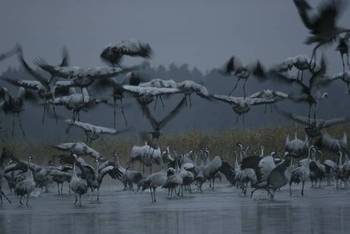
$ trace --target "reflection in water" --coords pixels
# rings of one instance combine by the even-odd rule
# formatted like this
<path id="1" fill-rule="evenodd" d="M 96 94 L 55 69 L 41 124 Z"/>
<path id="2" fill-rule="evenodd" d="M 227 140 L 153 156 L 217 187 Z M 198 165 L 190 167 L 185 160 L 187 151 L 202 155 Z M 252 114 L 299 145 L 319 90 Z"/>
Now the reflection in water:
<path id="1" fill-rule="evenodd" d="M 0 234 L 6 233 L 65 234 L 72 233 L 76 234 L 103 233 L 218 233 L 329 233 L 350 233 L 350 212 L 347 192 L 329 195 L 329 191 L 317 191 L 317 198 L 313 199 L 311 194 L 308 198 L 294 197 L 290 199 L 286 192 L 282 192 L 279 201 L 259 200 L 253 200 L 249 198 L 240 196 L 230 188 L 221 188 L 221 191 L 190 195 L 182 200 L 167 200 L 164 193 L 158 204 L 151 204 L 145 195 L 141 193 L 134 194 L 106 192 L 102 198 L 102 204 L 95 204 L 88 201 L 83 209 L 73 208 L 72 201 L 69 197 L 60 200 L 51 193 L 42 198 L 34 200 L 31 209 L 17 208 L 6 206 L 0 209 Z"/>

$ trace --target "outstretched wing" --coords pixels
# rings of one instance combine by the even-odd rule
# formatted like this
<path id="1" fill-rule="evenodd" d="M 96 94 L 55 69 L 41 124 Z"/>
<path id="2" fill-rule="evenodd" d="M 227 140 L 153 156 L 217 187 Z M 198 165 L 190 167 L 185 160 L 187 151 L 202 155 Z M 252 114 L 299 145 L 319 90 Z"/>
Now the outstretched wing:
<path id="1" fill-rule="evenodd" d="M 38 81 L 48 90 L 50 90 L 49 85 L 49 81 L 38 73 L 33 70 L 27 63 L 24 58 L 22 53 L 20 53 L 19 56 L 19 60 L 27 72 L 31 75 Z"/>
<path id="2" fill-rule="evenodd" d="M 277 111 L 279 113 L 285 117 L 298 123 L 303 125 L 307 125 L 308 127 L 309 123 L 309 119 L 306 117 L 296 115 L 282 110 L 276 107 L 275 108 Z"/>
<path id="3" fill-rule="evenodd" d="M 44 88 L 40 82 L 39 81 L 29 80 L 18 80 L 5 77 L 1 78 L 1 79 L 12 85 L 19 87 L 24 87 L 22 88 L 38 91 Z"/>
<path id="4" fill-rule="evenodd" d="M 186 102 L 186 96 L 184 96 L 174 109 L 166 116 L 160 121 L 159 126 L 161 128 L 162 128 L 171 120 L 177 115 L 178 115 L 184 106 L 185 106 Z"/>
<path id="5" fill-rule="evenodd" d="M 312 10 L 312 7 L 310 6 L 306 0 L 294 0 L 294 3 L 298 11 L 300 17 L 302 21 L 305 26 L 306 27 L 310 30 L 314 29 L 313 28 L 313 25 L 309 15 L 310 10 Z"/>
<path id="6" fill-rule="evenodd" d="M 326 120 L 324 121 L 323 126 L 325 128 L 336 125 L 345 123 L 350 121 L 350 118 L 346 117 L 339 117 L 341 118 L 337 118 Z"/>
<path id="7" fill-rule="evenodd" d="M 237 69 L 242 67 L 243 66 L 241 62 L 237 57 L 233 56 L 226 62 L 226 64 L 224 66 L 224 74 L 229 75 L 233 73 L 231 72 L 235 72 Z"/>
<path id="8" fill-rule="evenodd" d="M 236 105 L 240 103 L 243 98 L 241 97 L 236 97 L 224 95 L 217 95 L 215 94 L 211 96 L 213 99 L 224 102 L 229 104 L 233 104 Z"/>
<path id="9" fill-rule="evenodd" d="M 65 46 L 62 50 L 62 60 L 60 64 L 58 65 L 61 67 L 65 67 L 69 65 L 69 56 L 68 51 L 66 47 Z"/>
<path id="10" fill-rule="evenodd" d="M 148 105 L 147 105 L 143 103 L 137 98 L 138 99 L 136 99 L 140 106 L 144 114 L 144 115 L 149 121 L 151 125 L 154 130 L 160 128 L 159 125 L 160 127 L 160 122 L 157 121 L 152 115 L 149 109 Z"/>

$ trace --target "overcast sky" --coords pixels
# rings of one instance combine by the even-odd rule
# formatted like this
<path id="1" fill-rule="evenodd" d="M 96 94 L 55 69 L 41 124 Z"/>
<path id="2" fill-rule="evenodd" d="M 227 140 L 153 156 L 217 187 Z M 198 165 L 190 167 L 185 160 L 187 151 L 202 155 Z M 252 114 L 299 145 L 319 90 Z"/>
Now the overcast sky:
<path id="1" fill-rule="evenodd" d="M 70 52 L 72 64 L 82 66 L 92 66 L 101 64 L 99 55 L 104 46 L 111 42 L 132 38 L 151 43 L 155 53 L 151 63 L 155 65 L 162 64 L 166 65 L 172 62 L 179 64 L 186 63 L 204 70 L 222 65 L 230 55 L 234 54 L 242 58 L 243 62 L 249 62 L 256 58 L 260 58 L 267 64 L 275 63 L 286 57 L 302 53 L 310 54 L 311 48 L 303 44 L 307 32 L 300 20 L 292 0 L 204 0 L 200 1 L 192 0 L 180 0 L 174 1 L 156 0 L 71 0 L 49 1 L 45 0 L 1 0 L 0 17 L 1 36 L 0 51 L 6 51 L 19 41 L 23 46 L 26 58 L 30 60 L 40 56 L 51 62 L 58 63 L 61 48 L 66 45 Z M 343 25 L 350 21 L 349 9 L 341 19 Z M 327 53 L 330 60 L 339 59 L 333 51 Z M 15 64 L 15 59 L 1 65 L 2 70 L 10 63 Z M 336 60 L 338 65 L 340 61 Z"/>

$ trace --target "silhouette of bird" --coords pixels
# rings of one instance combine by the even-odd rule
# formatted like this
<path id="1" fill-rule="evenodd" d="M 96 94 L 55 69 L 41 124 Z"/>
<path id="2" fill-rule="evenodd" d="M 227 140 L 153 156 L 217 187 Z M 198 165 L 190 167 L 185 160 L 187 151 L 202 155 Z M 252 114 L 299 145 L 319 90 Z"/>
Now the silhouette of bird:
<path id="1" fill-rule="evenodd" d="M 178 115 L 183 108 L 186 103 L 186 97 L 183 97 L 180 101 L 175 107 L 175 108 L 170 111 L 165 117 L 160 120 L 156 120 L 151 113 L 148 106 L 144 104 L 138 100 L 138 102 L 141 108 L 144 115 L 150 123 L 153 129 L 150 133 L 152 137 L 152 139 L 157 139 L 161 136 L 160 130 L 166 126 L 172 119 Z"/>
<path id="2" fill-rule="evenodd" d="M 118 43 L 108 45 L 102 52 L 99 57 L 104 61 L 114 66 L 120 65 L 121 61 L 124 56 L 139 57 L 146 58 L 150 58 L 152 55 L 152 50 L 149 44 L 133 40 L 123 40 L 125 41 L 116 42 Z"/>
<path id="3" fill-rule="evenodd" d="M 276 191 L 288 183 L 290 179 L 290 171 L 289 171 L 291 160 L 288 156 L 289 155 L 285 154 L 285 158 L 283 162 L 282 162 L 273 169 L 269 175 L 266 181 L 253 185 L 254 189 L 251 193 L 251 197 L 252 197 L 255 191 L 259 189 L 263 189 L 267 191 L 270 196 L 272 200 Z"/>
<path id="4" fill-rule="evenodd" d="M 294 139 L 290 140 L 290 139 L 289 135 L 287 135 L 285 143 L 285 149 L 289 154 L 292 158 L 300 158 L 306 155 L 307 155 L 308 150 L 309 146 L 309 140 L 306 136 L 304 140 L 299 139 L 297 135 L 297 133 L 295 133 Z"/>
<path id="5" fill-rule="evenodd" d="M 52 146 L 55 148 L 59 150 L 69 152 L 78 155 L 78 156 L 83 155 L 87 155 L 92 157 L 95 159 L 102 158 L 102 155 L 98 152 L 86 144 L 82 142 L 72 142 L 68 143 L 63 143 L 58 145 Z"/>
<path id="6" fill-rule="evenodd" d="M 75 196 L 75 200 L 74 205 L 78 205 L 77 204 L 81 207 L 82 206 L 81 197 L 83 195 L 87 193 L 88 189 L 87 182 L 78 176 L 76 170 L 76 166 L 74 162 L 73 167 L 73 171 L 71 179 L 69 185 L 72 191 L 74 192 Z"/>
<path id="7" fill-rule="evenodd" d="M 339 0 L 328 0 L 321 3 L 317 9 L 313 9 L 306 0 L 294 0 L 294 3 L 297 8 L 300 17 L 305 27 L 310 30 L 310 35 L 305 42 L 308 45 L 312 44 L 316 44 L 312 52 L 311 61 L 316 58 L 316 52 L 318 48 L 322 46 L 333 42 L 337 38 L 340 33 L 349 32 L 349 29 L 342 28 L 337 25 L 337 22 L 342 12 L 345 8 L 345 1 Z"/>
<path id="8" fill-rule="evenodd" d="M 279 110 L 279 114 L 280 113 L 287 118 L 292 120 L 297 123 L 301 124 L 305 126 L 305 131 L 308 136 L 308 137 L 313 138 L 320 136 L 321 136 L 321 131 L 324 129 L 341 124 L 348 122 L 350 119 L 347 117 L 341 117 L 330 119 L 315 119 L 310 122 L 307 117 L 297 115 L 287 112 Z"/>
<path id="9" fill-rule="evenodd" d="M 33 175 L 32 170 L 30 170 L 29 166 L 31 162 L 31 156 L 29 156 L 28 159 L 27 168 L 27 172 L 25 172 L 24 177 L 25 178 L 17 183 L 16 183 L 14 191 L 17 196 L 19 196 L 19 201 L 20 205 L 23 205 L 22 199 L 24 198 L 22 197 L 26 197 L 26 206 L 29 207 L 29 199 L 30 195 L 34 190 L 36 185 L 34 179 Z"/>
<path id="10" fill-rule="evenodd" d="M 245 114 L 245 113 L 249 112 L 252 106 L 263 105 L 272 104 L 278 101 L 277 99 L 265 98 L 242 97 L 238 97 L 214 94 L 213 96 L 212 94 L 212 99 L 226 103 L 231 105 L 232 106 L 232 110 L 238 115 L 236 121 L 237 122 L 238 121 L 240 116 Z M 244 122 L 244 117 L 243 120 Z"/>
<path id="11" fill-rule="evenodd" d="M 311 121 L 311 115 L 313 109 L 313 118 L 316 119 L 317 113 L 317 106 L 320 101 L 321 100 L 328 97 L 328 92 L 321 92 L 320 89 L 321 87 L 325 87 L 331 84 L 334 80 L 326 75 L 327 68 L 325 59 L 323 55 L 319 66 L 314 66 L 316 67 L 309 70 L 311 74 L 307 80 L 307 81 L 299 79 L 296 77 L 292 76 L 287 73 L 283 73 L 279 72 L 274 68 L 273 68 L 268 72 L 265 73 L 274 81 L 280 82 L 288 84 L 293 84 L 297 85 L 300 89 L 300 93 L 296 95 L 289 95 L 289 98 L 293 101 L 297 103 L 307 103 L 309 107 L 308 116 L 310 123 Z"/>
<path id="12" fill-rule="evenodd" d="M 159 187 L 161 187 L 166 183 L 167 179 L 167 174 L 166 172 L 162 167 L 161 171 L 151 174 L 145 179 L 144 184 L 148 185 L 143 188 L 149 187 L 150 191 L 152 202 L 156 202 L 156 189 Z"/>
<path id="13" fill-rule="evenodd" d="M 66 131 L 67 133 L 73 125 L 73 127 L 75 127 L 79 128 L 83 130 L 86 136 L 86 140 L 87 144 L 89 144 L 98 139 L 102 134 L 115 135 L 128 131 L 128 129 L 121 130 L 119 131 L 115 129 L 99 126 L 84 122 L 76 121 L 70 120 L 72 119 L 68 119 L 64 122 L 69 125 Z"/>
<path id="14" fill-rule="evenodd" d="M 243 96 L 246 97 L 246 85 L 248 78 L 252 76 L 256 76 L 259 80 L 264 81 L 264 76 L 262 76 L 265 72 L 265 71 L 261 63 L 258 61 L 248 65 L 247 66 L 243 65 L 239 58 L 232 56 L 225 65 L 224 70 L 224 74 L 237 77 L 237 80 L 233 88 L 228 95 L 231 96 L 234 91 L 237 87 L 240 80 L 244 80 L 243 87 Z"/>
<path id="15" fill-rule="evenodd" d="M 25 136 L 25 133 L 22 125 L 21 116 L 21 112 L 23 112 L 24 108 L 24 101 L 26 96 L 26 92 L 24 88 L 21 87 L 19 88 L 16 96 L 10 94 L 7 88 L 0 87 L 0 108 L 5 114 L 9 114 L 13 115 L 12 122 L 12 135 L 14 135 L 15 123 L 15 117 L 17 118 L 19 127 L 22 132 L 23 136 Z"/>

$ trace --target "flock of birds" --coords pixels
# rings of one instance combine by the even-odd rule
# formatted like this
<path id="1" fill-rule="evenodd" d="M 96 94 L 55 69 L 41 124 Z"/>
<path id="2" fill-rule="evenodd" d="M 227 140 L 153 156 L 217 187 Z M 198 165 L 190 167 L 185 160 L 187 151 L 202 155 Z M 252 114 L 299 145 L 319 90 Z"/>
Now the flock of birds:
<path id="1" fill-rule="evenodd" d="M 325 180 L 329 184 L 336 180 L 336 188 L 345 187 L 350 177 L 350 164 L 346 133 L 340 140 L 329 135 L 325 129 L 350 121 L 348 117 L 339 117 L 332 119 L 321 119 L 317 117 L 319 105 L 323 99 L 328 97 L 328 93 L 321 90 L 338 80 L 346 84 L 349 92 L 350 76 L 349 47 L 350 30 L 338 26 L 338 19 L 344 8 L 345 2 L 340 0 L 326 0 L 320 4 L 318 8 L 312 8 L 306 0 L 294 0 L 295 5 L 305 27 L 311 31 L 305 43 L 315 45 L 311 57 L 300 55 L 288 58 L 276 65 L 266 68 L 259 60 L 245 66 L 236 56 L 231 57 L 220 72 L 236 80 L 232 91 L 227 95 L 213 94 L 202 84 L 189 80 L 180 81 L 159 79 L 147 79 L 140 74 L 141 66 L 128 67 L 121 64 L 125 56 L 147 59 L 152 57 L 152 50 L 149 44 L 128 40 L 109 45 L 101 52 L 100 57 L 108 66 L 85 68 L 70 65 L 68 51 L 64 48 L 61 62 L 57 65 L 50 65 L 42 59 L 38 59 L 33 62 L 39 68 L 35 69 L 25 60 L 22 47 L 18 45 L 8 52 L 0 55 L 0 61 L 12 56 L 17 56 L 20 63 L 34 80 L 17 80 L 10 77 L 1 77 L 2 80 L 18 89 L 16 94 L 12 93 L 5 87 L 0 87 L 0 107 L 3 113 L 12 117 L 12 133 L 14 133 L 16 122 L 25 136 L 20 117 L 25 108 L 27 100 L 43 108 L 43 124 L 47 116 L 66 123 L 68 132 L 72 127 L 81 129 L 86 137 L 85 142 L 68 142 L 52 146 L 61 152 L 59 163 L 50 160 L 49 165 L 39 165 L 33 162 L 31 155 L 25 160 L 19 160 L 8 147 L 3 147 L 0 159 L 0 181 L 6 180 L 10 191 L 17 195 L 22 206 L 24 198 L 28 207 L 30 195 L 37 187 L 46 191 L 52 182 L 57 184 L 57 193 L 62 196 L 64 183 L 69 184 L 69 191 L 75 194 L 74 205 L 81 206 L 82 196 L 90 191 L 96 193 L 96 199 L 99 200 L 99 190 L 106 175 L 121 182 L 126 190 L 150 190 L 152 202 L 157 202 L 156 191 L 159 187 L 167 189 L 169 198 L 174 196 L 183 197 L 185 192 L 191 193 L 194 186 L 202 193 L 203 184 L 209 181 L 209 187 L 214 190 L 216 180 L 225 177 L 228 182 L 236 187 L 245 195 L 249 189 L 252 197 L 256 190 L 265 190 L 271 198 L 285 185 L 289 185 L 291 195 L 293 184 L 302 184 L 301 195 L 304 195 L 304 183 L 310 180 L 313 187 L 320 187 Z M 305 139 L 286 136 L 285 152 L 271 152 L 266 154 L 262 146 L 236 144 L 233 150 L 234 154 L 231 161 L 218 156 L 212 157 L 208 148 L 200 149 L 190 149 L 185 153 L 177 153 L 175 149 L 161 148 L 158 140 L 161 136 L 161 130 L 183 110 L 186 105 L 191 106 L 191 95 L 196 95 L 210 102 L 222 102 L 230 105 L 237 116 L 242 116 L 258 105 L 272 106 L 276 103 L 288 100 L 298 103 L 306 103 L 309 107 L 307 115 L 302 117 L 275 107 L 278 113 L 295 122 L 305 126 Z M 105 156 L 88 145 L 103 135 L 117 135 L 128 131 L 123 102 L 126 98 L 134 99 L 153 129 L 144 133 L 145 145 L 134 145 L 130 152 L 130 159 L 124 166 L 119 160 L 118 152 L 114 152 L 112 160 L 107 160 Z M 88 111 L 100 105 L 113 106 L 114 127 L 104 127 L 82 121 L 80 113 Z M 335 44 L 341 58 L 343 70 L 339 74 L 333 75 L 328 74 L 326 60 L 324 54 L 317 60 L 317 52 L 322 46 Z M 297 90 L 297 94 L 268 89 L 247 95 L 246 84 L 248 79 L 286 83 Z M 180 95 L 182 99 L 161 119 L 157 119 L 150 105 L 165 105 L 166 98 Z M 61 106 L 73 114 L 69 120 L 55 112 Z M 126 128 L 117 130 L 117 113 L 121 113 Z M 231 96 L 242 80 L 243 97 Z M 332 153 L 337 160 L 324 159 L 323 152 Z M 0 199 L 11 202 L 0 186 Z M 133 164 L 138 161 L 142 166 L 137 170 Z M 103 98 L 91 94 L 103 93 Z M 160 170 L 153 173 L 154 164 Z M 149 173 L 145 173 L 145 167 L 151 168 Z"/>

